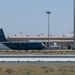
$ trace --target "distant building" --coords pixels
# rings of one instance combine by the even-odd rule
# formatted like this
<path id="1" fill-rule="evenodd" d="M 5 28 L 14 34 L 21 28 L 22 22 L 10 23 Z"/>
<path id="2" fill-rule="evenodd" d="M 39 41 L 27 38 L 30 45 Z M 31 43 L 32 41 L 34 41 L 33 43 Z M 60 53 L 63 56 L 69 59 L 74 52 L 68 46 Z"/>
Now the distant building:
<path id="1" fill-rule="evenodd" d="M 55 42 L 57 46 L 61 46 L 59 47 L 66 49 L 64 48 L 68 48 L 68 46 L 73 46 L 74 42 L 74 36 L 70 35 L 69 35 L 55 36 L 51 35 L 50 38 L 50 45 L 54 45 Z M 10 36 L 6 39 L 13 41 L 24 41 L 22 42 L 28 41 L 32 41 L 43 42 L 47 47 L 48 45 L 48 36 L 43 36 L 45 35 L 41 36 L 21 36 L 23 37 L 19 36 Z"/>

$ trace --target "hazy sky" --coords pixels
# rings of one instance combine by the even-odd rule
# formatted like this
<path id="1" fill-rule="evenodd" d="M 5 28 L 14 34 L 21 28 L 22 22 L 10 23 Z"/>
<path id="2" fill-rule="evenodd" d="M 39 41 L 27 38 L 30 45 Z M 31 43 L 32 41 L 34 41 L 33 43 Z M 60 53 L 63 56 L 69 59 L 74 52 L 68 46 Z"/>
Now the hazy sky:
<path id="1" fill-rule="evenodd" d="M 20 35 L 20 32 L 22 32 L 22 35 L 30 34 L 31 35 L 37 35 L 41 33 L 45 33 L 43 34 L 46 35 L 48 34 L 48 15 L 46 13 L 47 10 L 51 11 L 52 13 L 50 16 L 50 34 L 58 35 L 69 34 L 72 30 L 73 32 L 73 0 L 0 0 L 0 27 L 4 29 L 2 30 L 4 30 L 6 35 L 8 36 L 9 35 L 13 35 L 15 34 Z"/>

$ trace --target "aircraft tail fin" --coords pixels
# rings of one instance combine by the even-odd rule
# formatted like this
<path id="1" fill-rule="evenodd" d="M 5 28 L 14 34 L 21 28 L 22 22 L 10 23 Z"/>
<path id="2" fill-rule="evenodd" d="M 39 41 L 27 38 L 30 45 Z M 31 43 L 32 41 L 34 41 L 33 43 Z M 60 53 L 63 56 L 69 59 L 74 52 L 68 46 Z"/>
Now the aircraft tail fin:
<path id="1" fill-rule="evenodd" d="M 2 42 L 6 41 L 6 39 L 2 28 L 0 28 L 0 42 Z"/>

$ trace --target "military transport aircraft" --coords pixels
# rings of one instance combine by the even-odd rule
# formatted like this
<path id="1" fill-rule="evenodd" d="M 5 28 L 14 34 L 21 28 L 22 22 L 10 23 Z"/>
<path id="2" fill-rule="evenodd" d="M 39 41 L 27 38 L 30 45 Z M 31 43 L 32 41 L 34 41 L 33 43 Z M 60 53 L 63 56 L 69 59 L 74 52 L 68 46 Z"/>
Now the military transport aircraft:
<path id="1" fill-rule="evenodd" d="M 17 42 L 7 40 L 5 37 L 4 33 L 2 28 L 0 28 L 0 43 L 4 44 L 6 46 L 11 49 L 16 50 L 41 50 L 46 48 L 46 46 L 41 42 L 21 42 L 17 41 Z"/>

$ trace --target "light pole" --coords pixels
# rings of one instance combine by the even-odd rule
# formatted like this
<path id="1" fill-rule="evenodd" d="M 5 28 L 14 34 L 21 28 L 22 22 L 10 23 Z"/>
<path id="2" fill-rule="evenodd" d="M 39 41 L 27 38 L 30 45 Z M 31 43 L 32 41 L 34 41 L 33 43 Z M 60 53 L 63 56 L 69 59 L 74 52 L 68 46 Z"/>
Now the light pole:
<path id="1" fill-rule="evenodd" d="M 49 18 L 50 14 L 53 14 L 49 11 L 45 12 L 48 14 L 48 49 L 50 49 L 50 16 Z"/>
<path id="2" fill-rule="evenodd" d="M 20 41 L 22 41 L 22 32 L 20 32 Z"/>
<path id="3" fill-rule="evenodd" d="M 20 36 L 22 37 L 22 32 L 20 32 Z"/>
<path id="4" fill-rule="evenodd" d="M 75 0 L 73 0 L 74 6 L 74 50 L 75 48 Z"/>

